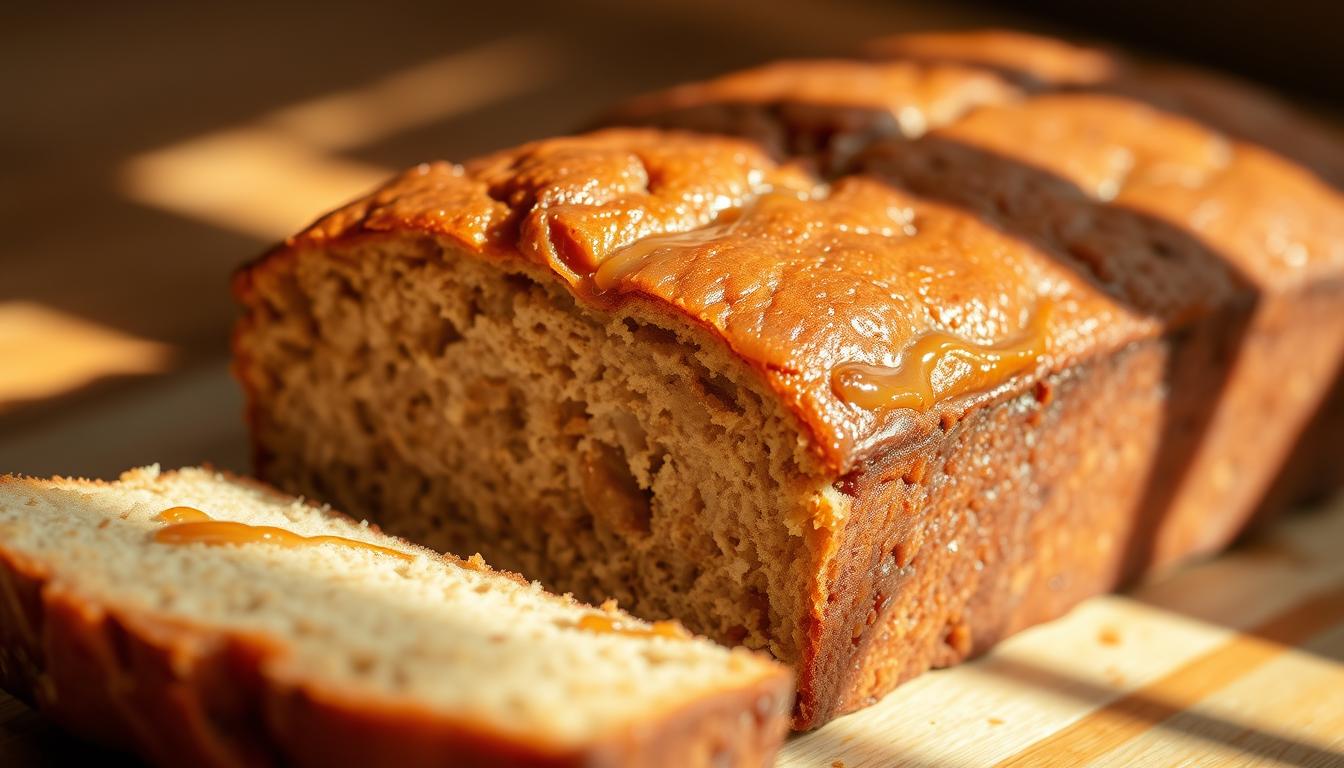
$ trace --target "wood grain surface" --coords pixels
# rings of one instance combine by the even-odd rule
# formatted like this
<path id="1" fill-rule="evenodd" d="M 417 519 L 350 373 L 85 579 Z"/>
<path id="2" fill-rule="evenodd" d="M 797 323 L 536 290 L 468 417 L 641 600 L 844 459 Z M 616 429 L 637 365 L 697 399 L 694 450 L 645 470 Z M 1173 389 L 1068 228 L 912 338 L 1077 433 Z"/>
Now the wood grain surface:
<path id="1" fill-rule="evenodd" d="M 464 157 L 577 126 L 610 102 L 636 92 L 777 57 L 843 53 L 873 35 L 918 28 L 1019 23 L 1009 12 L 935 3 L 807 2 L 785 11 L 769 0 L 521 3 L 504 13 L 494 6 L 334 0 L 312 8 L 244 0 L 228 4 L 80 4 L 77 10 L 35 4 L 0 24 L 0 72 L 6 74 L 7 119 L 0 121 L 0 220 L 7 234 L 0 246 L 0 471 L 111 476 L 131 465 L 208 463 L 247 471 L 240 398 L 227 372 L 226 341 L 234 313 L 225 284 L 234 266 L 322 211 L 364 190 L 393 169 L 426 159 Z M 1091 600 L 1060 620 L 1021 634 L 978 662 L 922 676 L 871 708 L 789 741 L 778 763 L 787 767 L 1058 765 L 1344 766 L 1344 504 L 1343 500 L 1294 516 L 1241 548 L 1128 593 Z M 0 694 L 0 766 L 136 765 L 72 738 L 21 704 Z"/>

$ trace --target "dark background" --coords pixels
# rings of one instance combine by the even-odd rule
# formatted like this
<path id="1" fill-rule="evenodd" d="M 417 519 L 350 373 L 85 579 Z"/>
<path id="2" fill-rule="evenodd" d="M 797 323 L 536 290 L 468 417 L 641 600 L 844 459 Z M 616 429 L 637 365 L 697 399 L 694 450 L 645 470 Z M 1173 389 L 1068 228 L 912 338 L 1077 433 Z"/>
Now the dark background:
<path id="1" fill-rule="evenodd" d="M 1196 0 L 1113 0 L 1102 2 L 1082 2 L 1062 0 L 1022 0 L 1018 2 L 978 3 L 983 9 L 1010 8 L 1063 32 L 1110 40 L 1143 52 L 1198 63 L 1256 80 L 1301 98 L 1344 107 L 1344 2 L 1325 0 L 1285 0 L 1281 2 L 1238 0 L 1203 2 Z"/>

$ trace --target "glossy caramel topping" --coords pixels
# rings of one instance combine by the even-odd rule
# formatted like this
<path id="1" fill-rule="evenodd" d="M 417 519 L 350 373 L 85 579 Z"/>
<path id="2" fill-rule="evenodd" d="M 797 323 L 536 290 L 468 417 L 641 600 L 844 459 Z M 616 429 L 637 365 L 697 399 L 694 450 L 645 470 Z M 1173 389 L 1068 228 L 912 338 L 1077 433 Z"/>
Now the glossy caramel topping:
<path id="1" fill-rule="evenodd" d="M 207 521 L 211 519 L 208 514 L 198 509 L 187 506 L 176 506 L 165 510 L 153 518 L 155 521 L 173 524 Z"/>
<path id="2" fill-rule="evenodd" d="M 591 276 L 594 287 L 600 292 L 617 289 L 628 278 L 650 263 L 662 256 L 683 249 L 709 245 L 731 233 L 735 224 L 741 217 L 742 209 L 730 209 L 719 216 L 712 225 L 690 231 L 649 236 L 615 252 L 603 260 Z"/>
<path id="3" fill-rule="evenodd" d="M 1027 328 L 1015 338 L 995 343 L 979 344 L 943 331 L 927 331 L 908 346 L 895 366 L 881 366 L 862 363 L 841 363 L 832 371 L 832 387 L 843 400 L 867 409 L 904 408 L 925 411 L 941 400 L 994 388 L 1020 372 L 1033 368 L 1049 348 L 1048 324 L 1052 306 L 1046 302 L 1037 310 Z"/>
<path id="4" fill-rule="evenodd" d="M 630 623 L 623 620 L 606 614 L 594 613 L 585 615 L 578 620 L 577 627 L 583 630 L 606 634 L 613 633 L 641 637 L 664 637 L 678 639 L 686 639 L 691 636 L 680 623 L 675 621 L 658 621 L 646 626 Z"/>
<path id="5" fill-rule="evenodd" d="M 169 524 L 154 533 L 153 541 L 170 544 L 196 544 L 217 545 L 259 543 L 273 544 L 288 548 L 329 544 L 367 550 L 409 561 L 415 559 L 412 554 L 349 538 L 329 535 L 303 536 L 284 529 L 268 526 L 256 526 L 238 522 L 213 520 L 206 512 L 190 507 L 178 506 L 167 509 L 153 519 Z"/>

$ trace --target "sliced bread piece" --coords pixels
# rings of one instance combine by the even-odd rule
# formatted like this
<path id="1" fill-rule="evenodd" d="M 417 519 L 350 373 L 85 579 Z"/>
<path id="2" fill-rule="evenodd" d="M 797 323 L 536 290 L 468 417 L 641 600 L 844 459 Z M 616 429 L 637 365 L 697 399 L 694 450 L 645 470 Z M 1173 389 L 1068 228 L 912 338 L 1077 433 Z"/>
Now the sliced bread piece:
<path id="1" fill-rule="evenodd" d="M 793 685 L 788 670 L 743 649 L 729 650 L 691 636 L 674 623 L 644 623 L 614 609 L 589 607 L 472 560 L 440 556 L 259 484 L 196 468 L 162 473 L 155 467 L 126 472 L 118 482 L 0 478 L 0 684 L 77 732 L 135 751 L 161 765 L 736 765 L 768 765 L 785 732 Z"/>

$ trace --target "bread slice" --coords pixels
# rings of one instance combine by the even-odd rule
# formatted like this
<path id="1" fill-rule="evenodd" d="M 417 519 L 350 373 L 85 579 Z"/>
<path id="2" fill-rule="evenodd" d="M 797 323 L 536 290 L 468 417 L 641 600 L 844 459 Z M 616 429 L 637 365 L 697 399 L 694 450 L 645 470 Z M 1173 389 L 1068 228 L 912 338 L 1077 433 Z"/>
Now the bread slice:
<path id="1" fill-rule="evenodd" d="M 614 609 L 594 609 L 472 560 L 437 555 L 256 483 L 197 468 L 164 473 L 154 467 L 126 472 L 118 482 L 3 478 L 0 491 L 0 683 L 78 732 L 134 750 L 162 765 L 768 765 L 785 731 L 792 689 L 788 671 L 743 649 L 727 650 L 670 625 L 648 625 Z M 182 523 L 161 521 L 171 508 L 186 508 Z M 188 522 L 201 514 L 225 522 Z"/>

